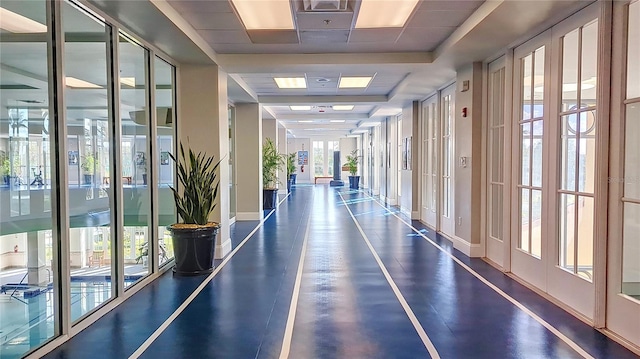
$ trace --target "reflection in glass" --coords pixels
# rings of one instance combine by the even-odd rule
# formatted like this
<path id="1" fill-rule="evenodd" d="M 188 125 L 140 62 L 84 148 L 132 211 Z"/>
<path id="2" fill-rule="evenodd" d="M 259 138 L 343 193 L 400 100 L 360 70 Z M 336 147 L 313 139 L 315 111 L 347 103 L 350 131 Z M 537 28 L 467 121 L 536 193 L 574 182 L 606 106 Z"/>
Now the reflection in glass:
<path id="1" fill-rule="evenodd" d="M 314 173 L 315 176 L 324 176 L 324 141 L 313 141 L 313 151 Z"/>
<path id="2" fill-rule="evenodd" d="M 529 200 L 530 190 L 526 188 L 522 188 L 520 192 L 521 215 L 520 224 L 521 224 L 520 239 L 518 248 L 530 253 L 530 234 L 531 230 L 530 215 L 530 202 Z"/>
<path id="3" fill-rule="evenodd" d="M 640 204 L 628 203 L 624 203 L 624 210 L 623 239 L 623 251 L 622 255 L 623 259 L 622 268 L 622 293 L 635 297 L 636 299 L 640 299 L 640 288 L 637 287 L 640 280 L 640 261 L 638 261 L 638 254 L 640 251 L 640 236 L 637 234 L 640 233 Z"/>
<path id="4" fill-rule="evenodd" d="M 640 59 L 640 2 L 636 1 L 629 5 L 628 37 L 627 54 L 627 59 Z M 640 78 L 640 62 L 636 61 L 627 61 L 627 99 L 637 98 L 640 97 L 640 81 L 637 80 Z"/>
<path id="5" fill-rule="evenodd" d="M 109 121 L 107 94 L 107 45 L 110 28 L 100 21 L 65 1 L 62 8 L 64 21 L 65 40 L 64 55 L 67 80 L 67 86 L 65 90 L 67 125 L 69 207 L 70 225 L 69 239 L 71 276 L 71 320 L 75 321 L 110 299 L 114 293 L 112 270 L 113 259 L 112 230 L 112 210 L 108 200 L 113 194 L 109 175 L 110 165 L 109 160 L 111 136 L 104 122 Z M 79 83 L 69 78 L 84 81 Z M 95 193 L 107 194 L 101 196 Z"/>
<path id="6" fill-rule="evenodd" d="M 640 103 L 633 103 L 627 105 L 626 111 L 625 128 L 624 180 L 618 182 L 624 182 L 624 197 L 633 199 L 640 200 L 640 112 Z"/>
<path id="7" fill-rule="evenodd" d="M 32 27 L 28 29 L 6 29 L 10 25 L 3 23 L 0 40 L 0 101 L 2 117 L 0 121 L 0 287 L 2 291 L 0 305 L 0 357 L 18 358 L 58 334 L 54 309 L 54 287 L 58 286 L 58 273 L 52 265 L 53 253 L 58 250 L 52 237 L 51 196 L 52 159 L 50 137 L 47 48 L 46 4 L 44 0 L 27 1 L 2 1 L 1 5 L 6 14 L 10 13 L 33 20 Z"/>
<path id="8" fill-rule="evenodd" d="M 563 80 L 561 118 L 561 153 L 559 213 L 560 226 L 559 265 L 569 271 L 588 280 L 591 280 L 593 261 L 593 250 L 594 194 L 596 157 L 596 109 L 597 53 L 598 39 L 597 32 L 598 22 L 594 21 L 565 35 L 563 50 Z"/>
<path id="9" fill-rule="evenodd" d="M 120 73 L 120 113 L 122 122 L 121 127 L 122 138 L 121 146 L 124 221 L 123 256 L 125 264 L 125 277 L 129 280 L 125 283 L 127 287 L 142 278 L 150 272 L 149 245 L 151 238 L 149 231 L 150 217 L 150 192 L 147 185 L 149 161 L 148 150 L 149 115 L 146 97 L 148 83 L 146 75 L 146 68 L 147 50 L 140 46 L 121 33 L 119 37 Z"/>
<path id="10" fill-rule="evenodd" d="M 175 256 L 170 232 L 166 227 L 177 222 L 177 213 L 172 193 L 169 187 L 175 185 L 174 165 L 170 158 L 169 154 L 175 154 L 175 127 L 176 121 L 173 108 L 175 95 L 174 88 L 175 68 L 156 56 L 154 66 L 156 87 L 155 93 L 157 120 L 157 152 L 159 156 L 158 163 L 158 225 L 159 245 L 158 252 L 160 265 L 165 264 Z"/>

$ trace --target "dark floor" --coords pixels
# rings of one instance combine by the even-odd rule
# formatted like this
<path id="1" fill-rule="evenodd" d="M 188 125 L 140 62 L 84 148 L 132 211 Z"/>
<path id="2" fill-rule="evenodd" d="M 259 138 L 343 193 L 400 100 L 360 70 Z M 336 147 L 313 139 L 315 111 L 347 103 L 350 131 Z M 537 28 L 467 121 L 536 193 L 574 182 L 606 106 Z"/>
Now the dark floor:
<path id="1" fill-rule="evenodd" d="M 482 261 L 469 258 L 452 249 L 449 242 L 436 235 L 416 221 L 412 223 L 418 233 L 364 193 L 319 185 L 294 187 L 292 193 L 220 270 L 185 309 L 161 331 L 149 339 L 206 277 L 175 277 L 169 272 L 50 354 L 46 358 L 128 358 L 146 342 L 140 356 L 144 358 L 279 358 L 284 347 L 290 358 L 580 358 L 638 358 L 630 352 Z M 258 222 L 237 222 L 231 231 L 234 248 L 255 228 Z M 471 271 L 490 281 L 502 294 L 481 281 Z M 293 293 L 299 294 L 293 303 L 298 308 L 291 312 Z M 517 306 L 513 300 L 530 310 L 533 316 Z M 291 328 L 286 330 L 291 313 Z M 433 243 L 420 235 L 425 234 Z"/>

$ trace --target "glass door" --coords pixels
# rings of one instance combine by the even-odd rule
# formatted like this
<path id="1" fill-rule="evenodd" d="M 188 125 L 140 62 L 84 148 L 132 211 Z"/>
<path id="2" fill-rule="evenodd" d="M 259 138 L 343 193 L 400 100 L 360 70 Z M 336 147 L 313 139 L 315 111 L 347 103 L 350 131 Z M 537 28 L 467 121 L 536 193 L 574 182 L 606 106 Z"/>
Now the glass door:
<path id="1" fill-rule="evenodd" d="M 454 183 L 454 176 L 455 152 L 454 140 L 455 98 L 455 84 L 453 84 L 442 91 L 441 98 L 441 131 L 440 135 L 441 155 L 442 160 L 440 172 L 440 188 L 441 196 L 440 219 L 440 231 L 451 236 L 455 236 Z"/>
<path id="2" fill-rule="evenodd" d="M 618 2 L 614 3 L 614 27 L 615 39 L 627 39 L 626 44 L 621 41 L 613 44 L 626 49 L 626 56 L 621 56 L 618 69 L 626 67 L 626 74 L 614 74 L 611 125 L 611 156 L 609 186 L 610 192 L 608 274 L 606 322 L 607 328 L 629 340 L 636 346 L 640 346 L 640 269 L 640 194 L 640 134 L 640 82 L 636 79 L 640 78 L 640 3 L 636 0 L 630 3 Z"/>
<path id="3" fill-rule="evenodd" d="M 549 178 L 555 189 L 554 198 L 550 200 L 549 216 L 553 216 L 555 226 L 550 226 L 547 238 L 554 241 L 549 244 L 548 292 L 588 318 L 593 320 L 595 309 L 594 260 L 596 216 L 599 211 L 606 217 L 606 204 L 599 209 L 595 206 L 597 197 L 596 170 L 599 147 L 596 139 L 599 135 L 598 114 L 599 109 L 598 86 L 598 44 L 599 22 L 597 18 L 597 7 L 591 7 L 577 16 L 553 27 L 553 74 L 557 73 L 561 86 L 553 89 L 552 97 L 560 106 L 553 106 L 555 120 L 553 126 L 549 126 L 555 142 L 552 148 L 557 155 L 550 158 Z M 601 180 L 606 182 L 606 176 Z"/>
<path id="4" fill-rule="evenodd" d="M 421 220 L 433 228 L 437 230 L 438 208 L 438 167 L 438 142 L 439 136 L 438 132 L 439 128 L 438 113 L 438 96 L 434 95 L 422 103 L 422 162 L 422 193 Z"/>
<path id="5" fill-rule="evenodd" d="M 505 107 L 505 62 L 503 57 L 489 64 L 488 95 L 488 111 L 487 174 L 487 228 L 486 255 L 488 259 L 502 267 L 504 263 L 504 247 L 503 236 L 507 213 L 503 204 L 505 197 L 505 168 L 504 164 L 505 140 L 505 123 L 504 119 Z"/>
<path id="6" fill-rule="evenodd" d="M 513 156 L 512 177 L 513 188 L 512 197 L 512 223 L 511 268 L 512 272 L 542 290 L 546 290 L 546 245 L 542 240 L 542 232 L 547 224 L 543 209 L 543 195 L 545 191 L 543 180 L 543 149 L 545 148 L 548 129 L 544 126 L 548 117 L 548 110 L 545 100 L 549 91 L 549 62 L 550 30 L 515 49 L 514 54 L 514 85 L 513 89 L 514 105 L 512 137 L 513 141 L 512 148 L 518 149 L 518 154 Z"/>

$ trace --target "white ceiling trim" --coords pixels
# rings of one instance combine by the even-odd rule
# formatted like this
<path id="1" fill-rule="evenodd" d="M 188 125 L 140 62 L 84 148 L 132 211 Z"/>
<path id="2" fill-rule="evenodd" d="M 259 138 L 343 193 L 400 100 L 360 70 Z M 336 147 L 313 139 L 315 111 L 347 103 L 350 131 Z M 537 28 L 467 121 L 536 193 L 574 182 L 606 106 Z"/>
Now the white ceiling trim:
<path id="1" fill-rule="evenodd" d="M 308 66 L 321 65 L 356 65 L 360 66 L 369 65 L 421 65 L 433 63 L 433 54 L 430 52 L 400 52 L 396 53 L 333 53 L 311 54 L 217 54 L 218 61 L 217 63 L 227 71 L 235 73 L 259 73 L 281 71 L 282 66 L 288 66 L 288 71 L 293 72 L 298 68 L 303 69 L 308 69 Z M 275 71 L 268 71 L 272 69 Z"/>
<path id="2" fill-rule="evenodd" d="M 388 96 L 384 95 L 363 95 L 359 96 L 357 95 L 351 96 L 347 95 L 325 96 L 319 95 L 315 96 L 303 95 L 294 96 L 259 96 L 258 99 L 261 104 L 268 105 L 279 105 L 302 104 L 306 105 L 329 104 L 351 104 L 356 105 L 360 104 L 383 103 L 388 102 Z"/>
<path id="3" fill-rule="evenodd" d="M 216 63 L 218 63 L 218 55 L 189 22 L 182 17 L 178 11 L 174 8 L 165 0 L 148 0 L 161 12 L 193 41 L 195 45 L 199 47 L 210 59 Z"/>
<path id="4" fill-rule="evenodd" d="M 258 96 L 253 89 L 251 89 L 243 79 L 237 74 L 228 74 L 228 76 L 232 78 L 247 94 L 257 102 L 258 102 Z"/>
<path id="5" fill-rule="evenodd" d="M 487 0 L 475 11 L 442 43 L 434 51 L 436 60 L 445 52 L 454 46 L 485 19 L 495 11 L 505 0 Z"/>

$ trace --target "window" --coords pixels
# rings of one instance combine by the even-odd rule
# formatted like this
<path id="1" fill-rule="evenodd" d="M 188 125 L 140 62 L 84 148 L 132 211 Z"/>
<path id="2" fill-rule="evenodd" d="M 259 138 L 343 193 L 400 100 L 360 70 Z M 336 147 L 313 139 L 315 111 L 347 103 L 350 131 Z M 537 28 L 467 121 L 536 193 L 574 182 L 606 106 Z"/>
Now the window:
<path id="1" fill-rule="evenodd" d="M 313 141 L 313 152 L 314 174 L 316 176 L 324 176 L 324 141 Z"/>

